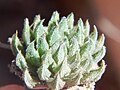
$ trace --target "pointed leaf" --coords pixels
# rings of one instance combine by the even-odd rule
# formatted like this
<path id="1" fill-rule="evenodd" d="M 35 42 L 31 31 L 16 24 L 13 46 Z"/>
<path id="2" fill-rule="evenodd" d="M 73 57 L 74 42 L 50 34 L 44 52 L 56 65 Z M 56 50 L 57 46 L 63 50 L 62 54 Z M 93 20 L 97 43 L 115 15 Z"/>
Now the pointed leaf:
<path id="1" fill-rule="evenodd" d="M 38 50 L 40 55 L 42 56 L 49 48 L 49 46 L 46 40 L 46 36 L 44 34 L 42 37 L 41 35 L 38 45 Z"/>
<path id="2" fill-rule="evenodd" d="M 87 59 L 83 61 L 80 63 L 80 65 L 83 70 L 81 71 L 85 72 L 89 72 L 88 71 L 87 69 L 90 63 L 90 60 Z"/>
<path id="3" fill-rule="evenodd" d="M 57 61 L 58 65 L 62 63 L 65 58 L 67 54 L 67 49 L 65 45 L 65 43 L 63 43 L 62 45 L 61 43 L 58 53 L 58 63 Z"/>
<path id="4" fill-rule="evenodd" d="M 53 56 L 55 53 L 56 53 L 60 45 L 60 41 L 57 41 L 56 43 L 51 46 L 51 51 L 53 52 L 51 52 Z"/>
<path id="5" fill-rule="evenodd" d="M 12 39 L 11 43 L 10 41 L 11 45 L 11 48 L 14 55 L 15 55 L 15 57 L 20 49 L 23 54 L 24 52 L 24 48 L 20 41 L 18 37 L 18 32 L 16 30 L 16 34 L 13 34 Z"/>
<path id="6" fill-rule="evenodd" d="M 21 52 L 22 51 L 18 51 L 18 53 L 16 57 L 16 66 L 18 66 L 20 70 L 21 69 L 23 72 L 27 67 L 28 69 L 27 63 L 24 57 Z"/>
<path id="7" fill-rule="evenodd" d="M 97 53 L 96 52 L 93 56 L 94 59 L 93 59 L 95 63 L 98 63 L 105 55 L 106 51 L 106 47 L 104 45 L 101 49 L 101 51 L 100 49 Z"/>
<path id="8" fill-rule="evenodd" d="M 59 14 L 56 10 L 55 12 L 53 12 L 52 16 L 49 22 L 48 27 L 51 23 L 55 22 L 58 22 L 59 18 Z"/>
<path id="9" fill-rule="evenodd" d="M 64 87 L 65 83 L 60 77 L 59 73 L 57 76 L 53 81 L 49 82 L 48 81 L 48 86 L 49 86 L 51 90 L 60 90 Z"/>
<path id="10" fill-rule="evenodd" d="M 34 23 L 33 30 L 33 32 L 40 21 L 40 15 L 36 15 L 34 19 Z"/>
<path id="11" fill-rule="evenodd" d="M 70 78 L 66 81 L 66 85 L 69 87 L 76 86 L 76 85 L 80 85 L 80 81 L 82 77 L 82 73 L 80 71 L 79 69 L 79 71 L 72 73 L 71 74 L 71 78 Z"/>
<path id="12" fill-rule="evenodd" d="M 96 26 L 94 24 L 94 31 L 90 34 L 90 38 L 96 43 L 98 36 L 98 32 Z"/>
<path id="13" fill-rule="evenodd" d="M 96 48 L 94 52 L 95 53 L 101 49 L 104 44 L 105 38 L 105 37 L 103 33 L 99 38 L 96 44 Z"/>
<path id="14" fill-rule="evenodd" d="M 78 21 L 78 26 L 77 35 L 78 41 L 81 47 L 83 45 L 85 37 L 83 32 L 84 30 L 84 25 L 82 20 L 81 17 Z"/>
<path id="15" fill-rule="evenodd" d="M 60 77 L 62 78 L 69 75 L 71 71 L 71 70 L 67 61 L 67 57 L 65 57 L 65 58 L 62 65 L 60 72 Z"/>
<path id="16" fill-rule="evenodd" d="M 66 17 L 63 17 L 59 23 L 59 30 L 61 35 L 63 36 L 64 34 L 64 32 L 68 32 L 68 26 Z"/>
<path id="17" fill-rule="evenodd" d="M 46 65 L 44 64 L 40 67 L 39 67 L 37 72 L 38 74 L 39 79 L 45 81 L 49 80 L 51 73 L 48 69 Z"/>
<path id="18" fill-rule="evenodd" d="M 72 13 L 68 15 L 67 18 L 68 28 L 71 29 L 73 28 L 74 22 L 74 14 Z"/>
<path id="19" fill-rule="evenodd" d="M 89 46 L 89 42 L 86 42 L 80 49 L 80 54 L 82 57 L 84 53 L 85 54 L 88 50 Z"/>
<path id="20" fill-rule="evenodd" d="M 75 55 L 76 51 L 80 52 L 78 51 L 80 50 L 79 45 L 77 40 L 74 36 L 71 40 L 71 42 L 69 50 L 69 55 L 70 57 L 74 55 Z"/>
<path id="21" fill-rule="evenodd" d="M 54 64 L 56 64 L 52 56 L 50 48 L 46 53 L 47 54 L 45 54 L 41 57 L 43 62 L 46 66 L 47 68 L 52 64 L 56 65 Z"/>
<path id="22" fill-rule="evenodd" d="M 36 67 L 40 66 L 41 60 L 40 62 L 40 57 L 38 52 L 35 48 L 34 43 L 34 41 L 30 43 L 26 50 L 26 56 L 25 56 L 27 60 L 27 62 L 34 66 L 38 66 Z"/>
<path id="23" fill-rule="evenodd" d="M 81 61 L 79 52 L 77 51 L 75 55 L 74 61 L 73 59 L 70 65 L 71 70 L 74 70 L 79 68 L 80 64 Z"/>
<path id="24" fill-rule="evenodd" d="M 103 60 L 100 67 L 98 69 L 90 71 L 90 73 L 86 74 L 81 80 L 82 83 L 90 82 L 94 82 L 98 81 L 101 77 L 102 75 L 105 71 L 106 66 L 104 60 Z"/>
<path id="25" fill-rule="evenodd" d="M 24 43 L 27 45 L 30 43 L 30 36 L 31 38 L 30 33 L 30 28 L 28 19 L 26 18 L 24 22 L 24 24 L 23 35 L 22 35 Z"/>
<path id="26" fill-rule="evenodd" d="M 84 34 L 86 38 L 89 34 L 90 30 L 90 25 L 87 19 L 85 25 L 84 30 Z"/>
<path id="27" fill-rule="evenodd" d="M 55 43 L 61 38 L 60 34 L 58 30 L 58 28 L 55 28 L 52 34 L 51 35 L 49 43 L 51 47 L 54 43 Z"/>
<path id="28" fill-rule="evenodd" d="M 92 55 L 93 51 L 94 53 L 96 42 L 94 42 L 90 37 L 89 39 L 89 51 Z"/>
<path id="29" fill-rule="evenodd" d="M 37 85 L 41 83 L 39 82 L 34 81 L 29 72 L 28 69 L 25 69 L 24 76 L 24 81 L 27 87 L 31 89 L 32 89 Z"/>
<path id="30" fill-rule="evenodd" d="M 43 25 L 44 20 L 41 20 L 36 27 L 34 33 L 35 34 L 36 46 L 38 49 L 39 40 L 42 35 L 46 33 L 45 28 Z"/>

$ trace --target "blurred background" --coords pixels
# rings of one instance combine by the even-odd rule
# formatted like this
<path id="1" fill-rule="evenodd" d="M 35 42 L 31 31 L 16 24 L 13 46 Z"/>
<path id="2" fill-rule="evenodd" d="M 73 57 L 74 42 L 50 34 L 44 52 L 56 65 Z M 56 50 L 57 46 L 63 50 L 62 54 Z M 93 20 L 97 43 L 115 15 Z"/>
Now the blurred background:
<path id="1" fill-rule="evenodd" d="M 52 13 L 52 12 L 57 10 L 60 14 L 60 16 L 66 15 L 64 16 L 67 16 L 72 11 L 75 15 L 75 21 L 76 23 L 79 18 L 82 18 L 84 22 L 88 18 L 91 25 L 91 26 L 95 24 L 98 28 L 99 32 L 99 34 L 104 33 L 106 37 L 106 41 L 105 43 L 107 48 L 107 52 L 105 58 L 104 58 L 107 64 L 107 68 L 105 73 L 100 81 L 99 80 L 96 86 L 96 90 L 120 90 L 120 41 L 120 0 L 0 0 L 0 41 L 7 44 L 8 38 L 9 37 L 11 37 L 13 33 L 17 30 L 19 30 L 20 35 L 21 34 L 23 27 L 24 18 L 28 17 L 31 23 L 33 19 L 36 14 L 40 14 L 41 18 L 45 18 L 46 19 L 44 25 L 47 25 L 48 21 L 49 20 Z M 10 50 L 0 48 L 0 86 L 2 86 L 10 84 L 22 84 L 21 80 L 16 76 L 15 75 L 10 73 L 9 71 L 8 64 L 15 58 L 12 54 Z"/>

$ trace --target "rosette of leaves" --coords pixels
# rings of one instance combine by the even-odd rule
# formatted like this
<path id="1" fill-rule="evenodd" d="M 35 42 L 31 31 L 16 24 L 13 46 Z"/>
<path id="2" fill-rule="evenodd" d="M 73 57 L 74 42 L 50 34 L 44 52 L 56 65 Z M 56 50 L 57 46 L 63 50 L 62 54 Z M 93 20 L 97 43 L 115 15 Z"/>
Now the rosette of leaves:
<path id="1" fill-rule="evenodd" d="M 10 40 L 11 48 L 13 53 L 16 57 L 15 62 L 16 66 L 22 71 L 22 77 L 25 83 L 28 88 L 34 88 L 38 85 L 42 85 L 44 84 L 50 88 L 52 90 L 59 90 L 64 88 L 68 88 L 74 86 L 86 86 L 89 88 L 90 84 L 93 83 L 97 82 L 101 77 L 105 70 L 106 65 L 105 64 L 104 60 L 102 60 L 105 54 L 106 50 L 105 46 L 104 45 L 104 40 L 105 38 L 103 34 L 102 35 L 98 37 L 98 33 L 95 25 L 94 28 L 91 32 L 90 30 L 90 26 L 88 20 L 87 20 L 85 24 L 83 22 L 81 18 L 78 21 L 77 25 L 74 25 L 74 15 L 73 13 L 69 14 L 66 18 L 65 16 L 60 19 L 59 14 L 56 10 L 52 15 L 47 27 L 43 25 L 44 19 L 42 21 L 40 18 L 40 14 L 35 17 L 32 25 L 29 25 L 29 22 L 27 18 L 24 21 L 24 26 L 22 36 L 20 39 L 18 36 L 18 32 L 15 33 Z"/>

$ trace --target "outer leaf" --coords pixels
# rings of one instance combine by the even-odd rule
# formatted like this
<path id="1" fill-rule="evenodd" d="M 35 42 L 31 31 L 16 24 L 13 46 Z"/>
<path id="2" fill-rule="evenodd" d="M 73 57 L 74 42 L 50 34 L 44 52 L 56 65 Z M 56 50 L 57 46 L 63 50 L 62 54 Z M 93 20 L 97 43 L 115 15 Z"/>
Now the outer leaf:
<path id="1" fill-rule="evenodd" d="M 30 43 L 26 50 L 26 56 L 25 56 L 27 60 L 27 62 L 34 66 L 38 66 L 36 67 L 40 66 L 41 60 L 40 62 L 40 57 L 38 52 L 35 48 L 34 45 L 34 41 Z"/>
<path id="2" fill-rule="evenodd" d="M 57 23 L 59 19 L 59 13 L 57 11 L 53 12 L 53 13 L 48 25 L 49 27 L 53 22 Z"/>
<path id="3" fill-rule="evenodd" d="M 28 70 L 29 69 L 25 69 L 24 76 L 24 81 L 28 88 L 32 89 L 37 85 L 41 83 L 39 82 L 35 82 L 31 76 Z"/>
<path id="4" fill-rule="evenodd" d="M 98 36 L 98 34 L 96 26 L 94 24 L 94 31 L 90 34 L 90 38 L 96 43 Z"/>
<path id="5" fill-rule="evenodd" d="M 82 72 L 88 72 L 90 70 L 87 70 L 89 65 L 90 65 L 90 60 L 87 59 L 83 61 L 80 63 L 81 69 L 82 67 Z"/>
<path id="6" fill-rule="evenodd" d="M 53 81 L 49 82 L 48 81 L 48 85 L 51 89 L 52 90 L 60 90 L 64 87 L 65 83 L 60 77 L 59 73 L 56 78 L 55 76 L 55 79 Z"/>
<path id="7" fill-rule="evenodd" d="M 87 19 L 85 25 L 84 29 L 84 33 L 85 37 L 89 36 L 90 28 L 90 26 L 88 21 Z"/>
<path id="8" fill-rule="evenodd" d="M 97 63 L 105 56 L 106 50 L 105 46 L 104 45 L 101 49 L 102 50 L 100 50 L 96 53 L 93 55 L 94 61 L 96 63 Z"/>
<path id="9" fill-rule="evenodd" d="M 40 55 L 42 56 L 49 48 L 49 46 L 46 40 L 46 36 L 44 34 L 42 37 L 41 35 L 38 45 L 38 50 Z"/>
<path id="10" fill-rule="evenodd" d="M 94 53 L 96 42 L 94 42 L 90 37 L 89 39 L 89 51 L 92 55 L 93 51 Z"/>
<path id="11" fill-rule="evenodd" d="M 50 45 L 51 46 L 59 40 L 60 40 L 61 37 L 59 32 L 58 29 L 59 28 L 55 28 L 52 34 L 51 35 L 49 43 Z"/>
<path id="12" fill-rule="evenodd" d="M 14 55 L 18 55 L 17 54 L 20 49 L 23 54 L 24 52 L 24 48 L 20 41 L 18 37 L 18 32 L 16 30 L 16 35 L 15 33 L 12 37 L 12 42 L 10 42 L 11 44 L 12 51 Z"/>
<path id="13" fill-rule="evenodd" d="M 95 53 L 101 49 L 104 44 L 105 38 L 103 33 L 99 38 L 96 44 L 96 48 L 94 52 Z"/>
<path id="14" fill-rule="evenodd" d="M 56 53 L 60 45 L 60 41 L 57 41 L 56 43 L 51 46 L 51 51 L 53 52 L 51 52 L 53 56 L 55 53 Z"/>
<path id="15" fill-rule="evenodd" d="M 73 28 L 74 22 L 74 14 L 72 13 L 67 16 L 68 28 L 71 30 Z"/>
<path id="16" fill-rule="evenodd" d="M 98 81 L 101 77 L 102 75 L 105 71 L 106 66 L 104 60 L 103 60 L 100 67 L 98 68 L 99 69 L 93 70 L 89 73 L 84 76 L 81 80 L 82 83 L 90 82 L 94 82 Z"/>
<path id="17" fill-rule="evenodd" d="M 57 65 L 55 66 L 53 62 L 49 67 L 48 67 L 51 72 L 53 74 L 53 78 L 55 74 L 56 75 L 60 70 L 62 66 L 63 62 L 59 65 Z"/>
<path id="18" fill-rule="evenodd" d="M 78 27 L 76 35 L 76 39 L 77 39 L 79 45 L 81 46 L 81 42 L 82 36 L 81 38 L 82 34 L 82 31 L 80 26 L 79 25 L 80 21 L 78 21 Z"/>
<path id="19" fill-rule="evenodd" d="M 56 65 L 54 64 L 56 64 L 53 58 L 52 57 L 51 50 L 50 49 L 45 53 L 47 54 L 43 55 L 42 60 L 43 60 L 43 64 L 45 64 L 47 68 L 52 64 Z"/>
<path id="20" fill-rule="evenodd" d="M 58 65 L 62 63 L 65 58 L 67 54 L 67 49 L 65 45 L 65 43 L 64 43 L 61 45 L 60 46 L 58 53 L 58 63 L 57 61 Z"/>
<path id="21" fill-rule="evenodd" d="M 68 76 L 70 74 L 71 70 L 67 61 L 67 57 L 65 57 L 65 58 L 62 65 L 60 72 L 60 77 L 63 78 L 66 76 Z"/>
<path id="22" fill-rule="evenodd" d="M 18 51 L 18 53 L 16 57 L 16 64 L 19 68 L 20 69 L 23 71 L 27 68 L 28 68 L 27 63 L 24 57 L 21 52 L 22 51 Z"/>
<path id="23" fill-rule="evenodd" d="M 23 40 L 26 45 L 28 45 L 30 42 L 30 36 L 31 38 L 30 33 L 30 28 L 28 19 L 26 18 L 24 22 L 23 37 Z"/>
<path id="24" fill-rule="evenodd" d="M 78 50 L 78 53 L 80 49 L 79 46 L 77 39 L 74 37 L 71 39 L 71 42 L 69 50 L 69 55 L 70 57 L 74 55 L 75 55 L 75 54 Z"/>
<path id="25" fill-rule="evenodd" d="M 35 36 L 36 44 L 37 49 L 38 48 L 39 40 L 42 35 L 46 33 L 45 28 L 43 25 L 44 20 L 41 20 L 37 25 L 34 32 Z"/>
<path id="26" fill-rule="evenodd" d="M 84 53 L 85 55 L 87 51 L 88 51 L 89 47 L 89 42 L 86 42 L 80 49 L 80 54 L 82 58 Z"/>
<path id="27" fill-rule="evenodd" d="M 40 21 L 40 15 L 36 15 L 34 19 L 34 23 L 33 30 L 33 32 Z"/>
<path id="28" fill-rule="evenodd" d="M 80 18 L 78 22 L 78 34 L 77 32 L 78 41 L 81 47 L 83 45 L 85 37 L 83 33 L 84 29 L 84 25 L 82 19 Z"/>
<path id="29" fill-rule="evenodd" d="M 71 87 L 72 86 L 80 85 L 80 81 L 82 77 L 82 74 L 80 70 L 78 70 L 77 72 L 71 73 L 71 76 L 74 76 L 68 79 L 68 81 L 66 82 L 66 86 Z M 73 78 L 73 77 L 75 77 Z"/>
<path id="30" fill-rule="evenodd" d="M 80 68 L 79 65 L 80 67 L 80 63 L 81 61 L 79 52 L 77 51 L 75 55 L 75 59 L 71 61 L 73 62 L 70 64 L 70 65 L 71 70 L 75 71 L 73 70 Z"/>
<path id="31" fill-rule="evenodd" d="M 64 32 L 68 32 L 69 34 L 68 29 L 68 25 L 66 17 L 63 17 L 59 23 L 59 30 L 61 35 L 64 36 Z"/>
<path id="32" fill-rule="evenodd" d="M 46 65 L 47 64 L 44 64 L 40 67 L 39 67 L 37 72 L 38 74 L 39 79 L 42 80 L 46 81 L 49 80 L 51 73 L 48 69 Z"/>

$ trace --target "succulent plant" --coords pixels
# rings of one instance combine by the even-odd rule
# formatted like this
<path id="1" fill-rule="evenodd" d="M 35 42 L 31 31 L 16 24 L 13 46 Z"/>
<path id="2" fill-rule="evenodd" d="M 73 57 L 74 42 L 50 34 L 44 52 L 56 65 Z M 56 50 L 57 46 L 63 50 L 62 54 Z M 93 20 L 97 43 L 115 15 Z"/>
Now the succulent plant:
<path id="1" fill-rule="evenodd" d="M 93 87 L 96 81 L 97 82 L 101 77 L 105 70 L 106 66 L 104 60 L 102 60 L 105 55 L 106 49 L 104 45 L 104 40 L 105 38 L 103 34 L 99 37 L 98 36 L 98 32 L 96 27 L 94 24 L 94 30 L 90 32 L 90 26 L 88 20 L 87 20 L 85 24 L 83 22 L 81 18 L 78 21 L 77 25 L 74 25 L 74 14 L 72 13 L 67 16 L 68 17 L 63 17 L 59 20 L 59 14 L 56 10 L 55 12 L 53 12 L 52 16 L 48 24 L 48 26 L 43 26 L 44 19 L 42 20 L 40 19 L 40 15 L 36 15 L 35 20 L 34 18 L 33 24 L 29 25 L 29 22 L 27 18 L 24 21 L 24 26 L 22 36 L 21 38 L 18 38 L 18 34 L 17 30 L 16 33 L 9 39 L 10 41 L 11 48 L 13 53 L 16 57 L 15 62 L 16 66 L 22 71 L 22 78 L 28 88 L 34 88 L 38 85 L 44 85 L 48 86 L 51 90 L 59 90 L 65 88 L 69 88 L 75 86 L 84 86 L 88 88 L 91 88 L 91 84 Z"/>

